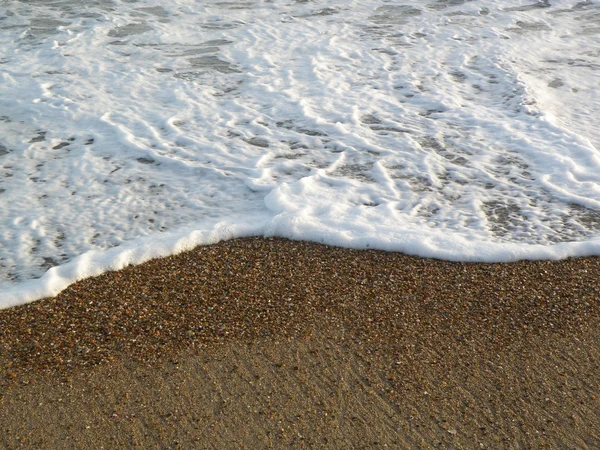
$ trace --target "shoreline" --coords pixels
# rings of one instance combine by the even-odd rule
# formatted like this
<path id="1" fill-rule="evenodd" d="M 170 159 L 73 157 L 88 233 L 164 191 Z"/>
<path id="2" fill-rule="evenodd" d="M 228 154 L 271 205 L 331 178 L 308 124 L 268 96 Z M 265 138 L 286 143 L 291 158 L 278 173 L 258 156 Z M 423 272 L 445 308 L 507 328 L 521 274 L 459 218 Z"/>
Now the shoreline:
<path id="1" fill-rule="evenodd" d="M 152 411 L 139 411 L 127 423 L 109 418 L 104 425 L 75 432 L 79 444 L 103 442 L 114 434 L 119 445 L 129 445 L 132 435 L 144 446 L 158 443 L 152 420 L 169 430 L 164 434 L 187 445 L 211 445 L 208 423 L 220 430 L 215 441 L 224 445 L 255 446 L 366 445 L 379 434 L 379 446 L 460 446 L 480 442 L 483 446 L 600 445 L 600 433 L 594 429 L 600 418 L 600 401 L 595 395 L 600 384 L 600 257 L 548 261 L 521 261 L 513 263 L 457 263 L 371 250 L 351 250 L 277 238 L 247 238 L 228 241 L 77 282 L 56 297 L 0 311 L 1 348 L 0 361 L 0 423 L 8 433 L 2 443 L 8 448 L 31 445 L 52 448 L 53 437 L 63 436 L 74 412 L 87 416 L 90 402 L 99 411 L 116 407 L 115 390 L 137 392 L 129 403 L 156 403 Z M 62 398 L 65 414 L 50 418 L 33 413 L 33 403 L 15 401 L 19 399 Z M 170 422 L 160 416 L 168 408 L 181 410 L 184 404 L 188 415 L 211 409 L 203 426 Z M 277 430 L 257 412 L 244 412 L 241 399 L 265 412 L 267 393 L 272 393 L 271 409 L 287 434 Z M 28 444 L 15 440 L 23 426 L 54 432 Z M 236 394 L 217 411 L 212 407 L 219 387 Z M 290 419 L 319 400 L 328 405 L 294 420 Z M 132 382 L 139 374 L 158 390 L 149 392 Z M 64 402 L 69 392 L 88 392 L 87 406 L 82 398 Z M 173 376 L 188 388 L 175 394 Z M 139 433 L 143 427 L 153 430 L 154 442 Z M 254 376 L 270 381 L 259 391 Z M 221 422 L 239 431 L 223 432 Z M 330 415 L 347 419 L 329 424 Z M 168 440 L 160 440 L 160 445 L 172 447 Z M 198 391 L 214 393 L 203 398 Z"/>

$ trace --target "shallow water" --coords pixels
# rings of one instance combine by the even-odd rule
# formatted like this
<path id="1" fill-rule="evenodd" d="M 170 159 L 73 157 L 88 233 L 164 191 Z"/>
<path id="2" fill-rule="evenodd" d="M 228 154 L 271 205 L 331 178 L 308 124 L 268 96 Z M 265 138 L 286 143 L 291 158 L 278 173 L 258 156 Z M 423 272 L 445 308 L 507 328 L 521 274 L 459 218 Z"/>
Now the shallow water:
<path id="1" fill-rule="evenodd" d="M 276 235 L 359 248 L 378 248 L 454 260 L 508 261 L 523 258 L 559 258 L 600 253 L 600 97 L 600 3 L 593 1 L 371 1 L 250 1 L 246 2 L 144 1 L 7 1 L 0 3 L 0 292 L 8 305 L 55 293 L 77 278 L 220 239 L 246 235 Z"/>

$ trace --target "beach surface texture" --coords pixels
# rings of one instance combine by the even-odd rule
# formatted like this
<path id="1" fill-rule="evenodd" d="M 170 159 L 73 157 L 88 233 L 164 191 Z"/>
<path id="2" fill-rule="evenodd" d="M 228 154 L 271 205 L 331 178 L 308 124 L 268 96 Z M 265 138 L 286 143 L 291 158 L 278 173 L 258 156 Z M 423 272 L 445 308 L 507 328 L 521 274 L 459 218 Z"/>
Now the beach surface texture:
<path id="1" fill-rule="evenodd" d="M 285 240 L 250 238 L 222 243 L 78 282 L 57 297 L 0 311 L 0 447 L 8 448 L 352 448 L 597 448 L 600 444 L 600 352 L 599 259 L 591 258 L 500 264 L 454 263 L 378 251 L 359 251 Z"/>

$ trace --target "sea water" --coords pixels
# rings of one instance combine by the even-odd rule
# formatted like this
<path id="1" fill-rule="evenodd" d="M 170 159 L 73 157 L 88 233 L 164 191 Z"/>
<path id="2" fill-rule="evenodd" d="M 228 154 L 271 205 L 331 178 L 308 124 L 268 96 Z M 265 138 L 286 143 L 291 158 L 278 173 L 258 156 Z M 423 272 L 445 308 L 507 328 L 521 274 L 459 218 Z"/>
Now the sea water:
<path id="1" fill-rule="evenodd" d="M 5 307 L 56 294 L 77 279 L 210 243 L 241 236 L 280 236 L 348 247 L 382 249 L 451 260 L 498 261 L 600 255 L 600 1 L 463 0 L 246 0 L 242 1 L 154 0 L 1 0 L 0 5 L 0 307 Z"/>

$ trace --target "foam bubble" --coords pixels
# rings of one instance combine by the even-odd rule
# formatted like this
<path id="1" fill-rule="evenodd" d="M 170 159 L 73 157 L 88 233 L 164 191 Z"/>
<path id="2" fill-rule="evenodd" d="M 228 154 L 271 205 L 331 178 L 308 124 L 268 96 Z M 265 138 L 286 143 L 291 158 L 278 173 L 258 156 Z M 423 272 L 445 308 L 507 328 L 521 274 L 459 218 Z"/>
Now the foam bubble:
<path id="1" fill-rule="evenodd" d="M 600 254 L 600 171 L 598 9 L 592 4 L 558 0 L 543 9 L 514 0 L 501 3 L 485 0 L 458 3 L 433 0 L 414 2 L 248 2 L 241 4 L 171 0 L 158 6 L 150 1 L 110 2 L 59 0 L 37 3 L 9 0 L 0 5 L 0 259 L 0 306 L 9 306 L 56 294 L 78 279 L 224 239 L 250 235 L 281 236 L 357 248 L 374 248 L 452 260 L 506 261 Z"/>

